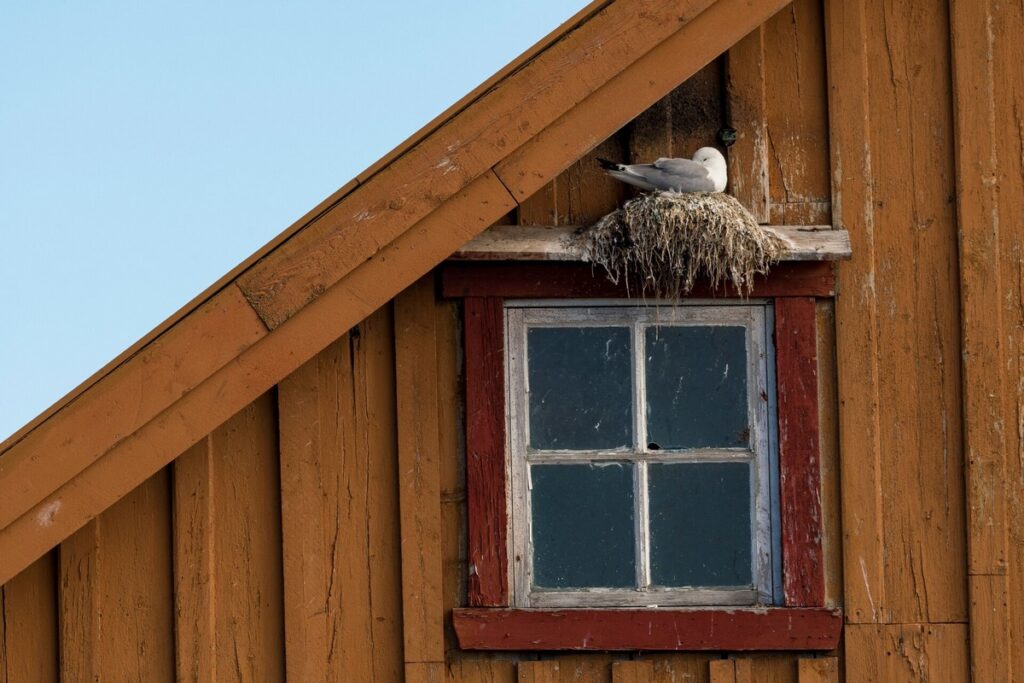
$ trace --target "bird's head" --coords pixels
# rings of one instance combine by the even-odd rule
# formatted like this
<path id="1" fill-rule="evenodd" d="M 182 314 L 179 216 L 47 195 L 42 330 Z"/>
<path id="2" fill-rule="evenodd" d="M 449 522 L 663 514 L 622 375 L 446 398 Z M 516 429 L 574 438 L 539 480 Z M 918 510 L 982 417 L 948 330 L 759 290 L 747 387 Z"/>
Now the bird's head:
<path id="1" fill-rule="evenodd" d="M 724 157 L 718 149 L 711 147 L 704 147 L 697 150 L 692 159 L 695 161 L 712 169 L 726 169 L 726 161 Z"/>

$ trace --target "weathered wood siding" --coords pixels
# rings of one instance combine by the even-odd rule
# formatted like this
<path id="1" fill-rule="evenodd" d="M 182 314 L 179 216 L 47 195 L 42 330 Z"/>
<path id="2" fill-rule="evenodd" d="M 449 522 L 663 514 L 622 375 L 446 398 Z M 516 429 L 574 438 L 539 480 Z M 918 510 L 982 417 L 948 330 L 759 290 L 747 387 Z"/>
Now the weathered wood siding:
<path id="1" fill-rule="evenodd" d="M 664 155 L 689 155 L 729 125 L 739 133 L 729 155 L 731 190 L 765 223 L 833 223 L 850 231 L 855 258 L 838 266 L 838 297 L 816 303 L 826 594 L 846 615 L 842 650 L 823 657 L 789 654 L 482 654 L 459 652 L 448 614 L 468 598 L 461 303 L 439 299 L 433 277 L 424 278 L 340 338 L 318 328 L 295 344 L 338 338 L 296 372 L 203 438 L 175 461 L 0 589 L 0 682 L 97 680 L 210 681 L 691 681 L 703 683 L 877 681 L 1024 681 L 1024 229 L 1024 141 L 1020 121 L 1024 103 L 1024 10 L 998 0 L 798 0 L 526 199 L 501 220 L 509 224 L 571 225 L 594 221 L 632 193 L 600 172 L 594 157 L 641 161 Z M 599 117 L 597 99 L 573 117 Z"/>

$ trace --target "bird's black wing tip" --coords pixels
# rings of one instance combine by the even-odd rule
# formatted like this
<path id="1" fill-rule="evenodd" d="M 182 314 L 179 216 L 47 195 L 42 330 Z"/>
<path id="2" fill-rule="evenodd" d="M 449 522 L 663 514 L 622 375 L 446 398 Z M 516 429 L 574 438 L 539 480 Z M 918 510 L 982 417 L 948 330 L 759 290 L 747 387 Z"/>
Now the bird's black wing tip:
<path id="1" fill-rule="evenodd" d="M 620 164 L 611 161 L 603 158 L 597 158 L 597 161 L 601 168 L 605 170 L 620 170 Z"/>

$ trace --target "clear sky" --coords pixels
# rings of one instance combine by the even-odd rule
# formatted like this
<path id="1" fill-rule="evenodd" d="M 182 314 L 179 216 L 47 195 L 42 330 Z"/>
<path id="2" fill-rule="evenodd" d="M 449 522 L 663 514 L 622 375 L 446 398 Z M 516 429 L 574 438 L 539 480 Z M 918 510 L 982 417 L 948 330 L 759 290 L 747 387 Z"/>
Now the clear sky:
<path id="1" fill-rule="evenodd" d="M 0 2 L 0 364 L 0 440 L 14 432 L 320 201 L 585 5 L 584 0 L 325 2 L 40 2 Z"/>

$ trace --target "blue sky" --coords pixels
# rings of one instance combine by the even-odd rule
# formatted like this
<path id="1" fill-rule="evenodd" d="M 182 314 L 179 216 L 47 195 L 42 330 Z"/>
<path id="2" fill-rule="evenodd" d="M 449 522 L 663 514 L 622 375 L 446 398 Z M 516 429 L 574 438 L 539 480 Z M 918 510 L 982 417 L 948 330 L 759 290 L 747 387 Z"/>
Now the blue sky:
<path id="1" fill-rule="evenodd" d="M 584 0 L 518 0 L 514 2 L 385 2 L 381 3 L 36 2 L 0 4 L 0 292 L 4 314 L 0 324 L 0 440 L 15 431 L 348 180 L 582 7 Z"/>

